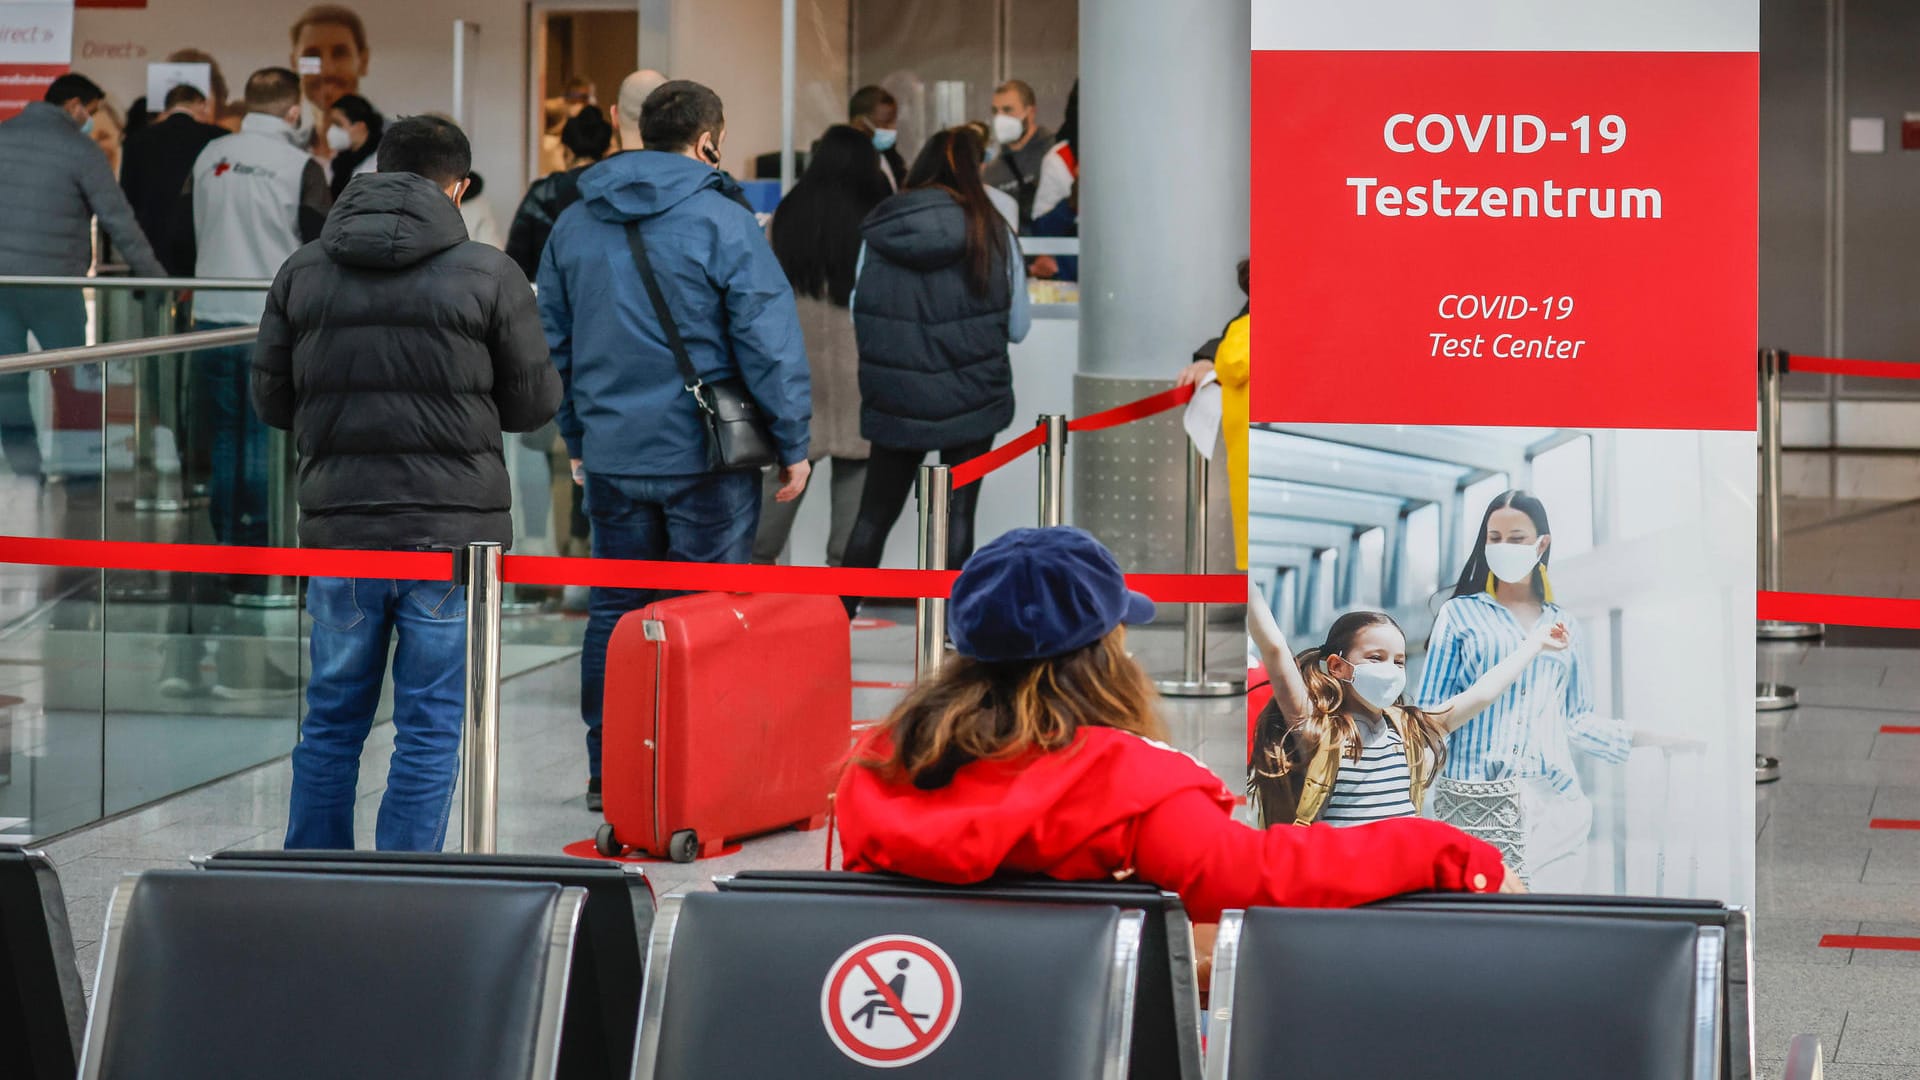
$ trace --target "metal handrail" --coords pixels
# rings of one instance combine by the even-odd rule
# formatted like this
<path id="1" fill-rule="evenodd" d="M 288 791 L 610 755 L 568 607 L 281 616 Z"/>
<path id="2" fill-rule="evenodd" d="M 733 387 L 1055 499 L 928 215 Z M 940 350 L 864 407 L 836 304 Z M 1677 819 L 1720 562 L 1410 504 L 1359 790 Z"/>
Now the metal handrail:
<path id="1" fill-rule="evenodd" d="M 267 291 L 272 285 L 272 279 L 176 278 L 172 277 L 149 278 L 113 276 L 89 276 L 75 277 L 40 275 L 0 275 L 0 287 L 50 287 L 222 291 Z"/>
<path id="2" fill-rule="evenodd" d="M 1081 255 L 1079 237 L 1042 237 L 1022 236 L 1017 239 L 1021 253 L 1027 256 L 1049 255 L 1054 256 L 1077 256 Z"/>
<path id="3" fill-rule="evenodd" d="M 257 337 L 259 327 L 254 325 L 143 338 L 104 344 L 57 349 L 0 357 L 0 375 L 55 369 L 96 362 L 189 352 L 250 343 Z"/>

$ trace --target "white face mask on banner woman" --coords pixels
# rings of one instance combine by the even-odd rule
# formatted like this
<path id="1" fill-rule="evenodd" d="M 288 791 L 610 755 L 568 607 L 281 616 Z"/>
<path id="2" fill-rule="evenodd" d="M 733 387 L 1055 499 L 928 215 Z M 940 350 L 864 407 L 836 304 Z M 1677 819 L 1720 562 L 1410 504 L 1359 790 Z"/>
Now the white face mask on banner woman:
<path id="1" fill-rule="evenodd" d="M 1491 531 L 1484 554 L 1490 571 L 1498 580 L 1510 584 L 1525 582 L 1539 564 L 1544 553 L 1546 538 L 1542 537 L 1529 542 L 1521 541 L 1493 541 Z M 1518 514 L 1517 510 L 1504 513 Z"/>

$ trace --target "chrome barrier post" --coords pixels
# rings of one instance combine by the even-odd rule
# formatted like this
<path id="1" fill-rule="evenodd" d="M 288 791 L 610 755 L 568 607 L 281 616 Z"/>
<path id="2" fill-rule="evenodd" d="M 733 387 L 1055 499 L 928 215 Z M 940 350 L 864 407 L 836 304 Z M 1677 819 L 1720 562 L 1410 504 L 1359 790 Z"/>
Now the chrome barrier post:
<path id="1" fill-rule="evenodd" d="M 1760 566 L 1762 589 L 1773 592 L 1782 591 L 1782 567 L 1780 505 L 1783 490 L 1782 469 L 1783 448 L 1781 382 L 1789 367 L 1789 356 L 1784 350 L 1762 350 L 1760 435 L 1762 456 L 1760 497 L 1764 516 Z M 1765 641 L 1807 640 L 1822 637 L 1824 630 L 1819 624 L 1764 620 L 1757 623 L 1757 637 Z"/>
<path id="2" fill-rule="evenodd" d="M 1185 607 L 1182 669 L 1177 676 L 1156 680 L 1156 687 L 1162 694 L 1178 697 L 1221 697 L 1245 692 L 1244 680 L 1212 679 L 1207 672 L 1206 604 L 1189 602 Z M 1208 561 L 1209 485 L 1209 462 L 1199 446 L 1188 439 L 1186 543 L 1185 569 L 1188 574 L 1206 574 Z"/>
<path id="3" fill-rule="evenodd" d="M 463 577 L 467 592 L 465 713 L 461 743 L 462 849 L 466 854 L 496 852 L 500 732 L 499 715 L 502 544 L 489 542 L 471 544 L 464 550 L 464 566 L 457 567 L 456 579 Z"/>
<path id="4" fill-rule="evenodd" d="M 1782 589 L 1780 503 L 1782 487 L 1781 380 L 1788 366 L 1788 356 L 1780 350 L 1765 349 L 1760 352 L 1760 405 L 1759 416 L 1760 470 L 1759 500 L 1762 523 L 1759 554 L 1760 585 L 1765 592 Z M 1757 637 L 1763 641 L 1801 640 L 1819 637 L 1823 631 L 1818 625 L 1764 620 L 1756 624 Z M 1797 689 L 1784 683 L 1757 681 L 1755 705 L 1759 711 L 1779 711 L 1797 707 Z M 1756 763 L 1760 783 L 1778 777 L 1778 761 L 1765 757 Z"/>
<path id="5" fill-rule="evenodd" d="M 1042 414 L 1037 422 L 1045 431 L 1045 438 L 1039 450 L 1038 522 L 1043 527 L 1065 525 L 1065 484 L 1066 470 L 1065 455 L 1069 417 L 1061 414 Z"/>
<path id="6" fill-rule="evenodd" d="M 950 470 L 946 465 L 919 465 L 917 488 L 918 520 L 918 567 L 924 570 L 945 570 L 947 561 L 951 483 Z M 915 681 L 931 676 L 940 664 L 944 654 L 946 601 L 944 597 L 921 597 L 916 600 L 915 659 Z"/>
<path id="7" fill-rule="evenodd" d="M 1759 412 L 1760 470 L 1759 497 L 1762 521 L 1759 556 L 1761 587 L 1767 591 L 1781 590 L 1781 557 L 1780 498 L 1782 487 L 1782 423 L 1781 380 L 1787 368 L 1787 355 L 1779 350 L 1763 349 L 1760 354 L 1760 408 Z M 1756 684 L 1756 711 L 1781 711 L 1797 707 L 1797 688 L 1779 682 L 1761 681 Z M 1764 620 L 1756 623 L 1756 636 L 1761 640 L 1795 640 L 1820 636 L 1821 627 Z M 1756 784 L 1775 782 L 1780 778 L 1779 758 L 1756 753 Z"/>

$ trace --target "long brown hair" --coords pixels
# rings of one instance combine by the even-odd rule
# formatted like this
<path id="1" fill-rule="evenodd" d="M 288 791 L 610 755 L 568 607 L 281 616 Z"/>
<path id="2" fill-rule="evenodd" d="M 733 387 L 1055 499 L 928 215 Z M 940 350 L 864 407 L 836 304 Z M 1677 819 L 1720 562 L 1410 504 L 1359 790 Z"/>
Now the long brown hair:
<path id="1" fill-rule="evenodd" d="M 962 126 L 939 131 L 929 138 L 908 173 L 903 190 L 937 187 L 949 192 L 965 213 L 969 287 L 976 296 L 987 295 L 993 282 L 996 261 L 1008 258 L 1008 238 L 1004 220 L 989 199 L 981 175 L 985 144 L 971 128 Z"/>
<path id="2" fill-rule="evenodd" d="M 1082 726 L 1114 728 L 1165 742 L 1167 735 L 1156 708 L 1157 696 L 1141 667 L 1124 652 L 1124 627 L 1118 627 L 1097 642 L 1063 656 L 1031 661 L 988 663 L 964 657 L 949 658 L 933 677 L 915 687 L 882 725 L 893 750 L 886 760 L 860 760 L 855 763 L 907 780 L 925 791 L 946 786 L 960 768 L 978 759 L 1006 760 L 1033 751 L 1054 751 L 1069 745 Z"/>
<path id="3" fill-rule="evenodd" d="M 1363 749 L 1358 724 L 1348 710 L 1350 684 L 1329 674 L 1322 664 L 1329 655 L 1346 658 L 1360 632 L 1376 625 L 1388 625 L 1399 631 L 1399 624 L 1383 611 L 1354 611 L 1335 620 L 1323 644 L 1300 653 L 1295 660 L 1306 686 L 1309 703 L 1308 714 L 1292 726 L 1318 747 L 1336 739 L 1350 760 L 1360 760 Z M 1435 775 L 1445 761 L 1447 728 L 1434 714 L 1404 703 L 1404 699 L 1391 704 L 1404 718 L 1402 735 L 1408 742 L 1416 742 Z M 1269 776 L 1282 775 L 1297 763 L 1287 762 L 1281 736 L 1263 730 L 1254 763 L 1255 770 Z"/>

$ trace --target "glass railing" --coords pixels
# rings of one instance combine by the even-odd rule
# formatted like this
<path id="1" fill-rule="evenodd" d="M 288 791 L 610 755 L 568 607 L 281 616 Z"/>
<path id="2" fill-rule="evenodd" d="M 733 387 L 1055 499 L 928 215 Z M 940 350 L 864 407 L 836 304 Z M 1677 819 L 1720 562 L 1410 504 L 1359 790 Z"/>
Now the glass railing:
<path id="1" fill-rule="evenodd" d="M 227 575 L 0 565 L 0 839 L 43 839 L 277 758 L 294 746 L 304 705 L 307 624 L 298 581 Z M 0 534 L 64 539 L 298 546 L 293 455 L 288 436 L 253 419 L 247 387 L 252 328 L 231 329 L 210 349 L 195 328 L 194 299 L 214 291 L 264 291 L 266 282 L 104 278 L 72 279 L 0 277 L 0 301 L 60 316 L 38 352 L 0 357 L 0 429 L 6 457 L 0 472 Z M 515 552 L 585 554 L 570 538 L 575 502 L 564 454 L 552 430 L 505 440 L 514 489 Z M 549 664 L 577 650 L 584 622 L 563 611 L 561 590 L 519 586 L 509 592 L 502 661 L 506 677 Z M 391 719 L 391 691 L 386 692 L 374 720 Z"/>

